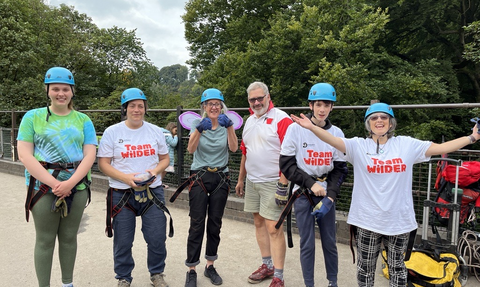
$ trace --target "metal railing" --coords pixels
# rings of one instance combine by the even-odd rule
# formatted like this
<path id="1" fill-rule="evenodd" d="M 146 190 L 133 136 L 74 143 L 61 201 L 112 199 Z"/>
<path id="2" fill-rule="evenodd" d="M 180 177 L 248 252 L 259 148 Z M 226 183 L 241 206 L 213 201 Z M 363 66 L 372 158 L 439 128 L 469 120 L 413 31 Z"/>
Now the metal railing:
<path id="1" fill-rule="evenodd" d="M 177 124 L 179 141 L 176 148 L 175 163 L 175 173 L 168 173 L 163 181 L 174 186 L 181 184 L 189 175 L 192 156 L 186 149 L 188 142 L 188 130 L 183 129 L 180 124 Z M 16 150 L 16 138 L 18 130 L 18 117 L 27 111 L 0 111 L 0 113 L 10 114 L 12 125 L 9 127 L 0 127 L 0 158 L 8 160 L 17 161 Z M 423 203 L 426 198 L 428 177 L 428 164 L 415 164 L 414 169 L 412 191 L 418 223 L 422 222 L 422 213 Z M 347 213 L 349 209 L 351 196 L 353 188 L 353 169 L 349 163 L 349 174 L 342 186 L 342 190 L 337 202 L 337 210 L 342 212 Z M 391 105 L 396 109 L 414 109 L 418 108 L 427 109 L 442 109 L 469 108 L 480 107 L 480 104 L 462 103 L 464 104 L 413 105 Z M 238 177 L 239 167 L 241 159 L 241 152 L 230 153 L 230 158 L 229 167 L 233 193 Z M 480 152 L 475 150 L 461 150 L 448 156 L 466 161 L 479 159 Z M 152 109 L 148 110 L 148 114 L 176 113 L 177 116 L 188 110 L 178 106 L 176 109 Z M 336 110 L 364 110 L 369 106 L 335 106 Z M 94 113 L 114 113 L 119 114 L 119 110 L 82 110 L 85 114 Z M 280 109 L 287 111 L 308 111 L 309 107 L 280 107 Z M 242 115 L 248 115 L 248 108 L 228 108 Z M 93 171 L 99 173 L 98 167 L 94 164 Z M 241 128 L 237 133 L 240 142 L 241 140 Z M 432 196 L 436 196 L 436 192 L 432 192 Z M 159 115 L 157 118 L 166 118 Z"/>

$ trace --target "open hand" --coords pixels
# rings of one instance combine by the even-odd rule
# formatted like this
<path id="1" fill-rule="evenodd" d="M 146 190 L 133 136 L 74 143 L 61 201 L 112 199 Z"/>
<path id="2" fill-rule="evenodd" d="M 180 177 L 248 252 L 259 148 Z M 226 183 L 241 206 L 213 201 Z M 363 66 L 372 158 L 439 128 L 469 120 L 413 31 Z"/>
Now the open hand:
<path id="1" fill-rule="evenodd" d="M 291 117 L 294 122 L 298 124 L 304 128 L 311 130 L 314 126 L 310 119 L 306 117 L 302 112 L 300 115 L 301 116 L 298 116 L 291 114 Z"/>

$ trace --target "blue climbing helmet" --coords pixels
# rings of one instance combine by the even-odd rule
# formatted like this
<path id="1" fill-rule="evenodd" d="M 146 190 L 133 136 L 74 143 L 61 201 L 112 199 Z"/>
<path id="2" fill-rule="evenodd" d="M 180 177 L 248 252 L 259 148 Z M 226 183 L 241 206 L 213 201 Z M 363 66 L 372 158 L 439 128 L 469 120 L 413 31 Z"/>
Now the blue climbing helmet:
<path id="1" fill-rule="evenodd" d="M 325 83 L 317 83 L 311 87 L 308 98 L 309 101 L 327 100 L 328 101 L 336 102 L 336 92 L 334 88 L 331 84 Z"/>
<path id="2" fill-rule="evenodd" d="M 129 101 L 136 100 L 143 100 L 145 105 L 145 115 L 147 115 L 146 111 L 147 109 L 147 99 L 143 91 L 137 88 L 127 88 L 121 95 L 121 113 L 122 117 L 125 117 L 127 112 L 127 104 Z"/>
<path id="3" fill-rule="evenodd" d="M 128 88 L 130 89 L 126 89 L 121 95 L 121 105 L 123 105 L 129 102 L 130 101 L 139 99 L 142 100 L 147 101 L 147 99 L 143 91 L 137 88 Z"/>
<path id="4" fill-rule="evenodd" d="M 75 85 L 73 74 L 67 69 L 62 67 L 52 67 L 46 72 L 44 82 L 45 84 L 49 84 L 58 83 L 67 84 L 73 86 Z"/>
<path id="5" fill-rule="evenodd" d="M 393 110 L 388 104 L 382 103 L 374 103 L 368 108 L 365 114 L 364 120 L 366 121 L 369 115 L 379 112 L 385 113 L 389 115 L 393 118 L 395 118 L 394 115 Z"/>
<path id="6" fill-rule="evenodd" d="M 217 89 L 213 88 L 209 88 L 204 91 L 201 96 L 201 103 L 202 103 L 208 100 L 215 99 L 221 100 L 222 102 L 224 101 L 224 97 L 221 91 Z"/>

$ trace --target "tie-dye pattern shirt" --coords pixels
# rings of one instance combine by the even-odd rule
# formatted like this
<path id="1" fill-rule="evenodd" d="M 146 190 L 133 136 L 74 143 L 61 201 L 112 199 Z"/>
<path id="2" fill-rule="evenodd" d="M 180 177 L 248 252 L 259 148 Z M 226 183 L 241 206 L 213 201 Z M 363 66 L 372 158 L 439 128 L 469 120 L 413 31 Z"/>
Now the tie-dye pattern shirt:
<path id="1" fill-rule="evenodd" d="M 20 125 L 17 140 L 32 143 L 34 144 L 34 157 L 39 161 L 43 161 L 51 163 L 70 163 L 83 160 L 83 145 L 90 144 L 97 145 L 96 133 L 92 122 L 88 116 L 80 112 L 73 110 L 68 115 L 60 116 L 52 113 L 46 122 L 47 110 L 45 107 L 28 111 L 24 116 Z M 65 181 L 73 175 L 74 169 L 67 171 L 62 171 L 57 178 L 61 181 Z M 30 175 L 26 169 L 25 173 L 27 186 Z M 38 189 L 40 183 L 37 180 L 36 189 Z M 53 170 L 49 170 L 51 174 Z M 82 189 L 81 185 L 78 189 Z"/>

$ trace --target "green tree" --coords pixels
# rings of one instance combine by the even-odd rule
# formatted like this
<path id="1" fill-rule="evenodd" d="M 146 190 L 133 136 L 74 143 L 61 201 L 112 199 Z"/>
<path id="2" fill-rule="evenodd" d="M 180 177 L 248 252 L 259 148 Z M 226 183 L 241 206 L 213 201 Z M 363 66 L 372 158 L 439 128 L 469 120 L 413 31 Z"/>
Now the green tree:
<path id="1" fill-rule="evenodd" d="M 261 32 L 269 29 L 268 19 L 275 13 L 279 11 L 291 11 L 298 1 L 290 0 L 265 1 L 263 0 L 230 0 L 226 1 L 222 0 L 189 0 L 186 5 L 186 12 L 182 17 L 185 24 L 185 38 L 190 44 L 189 48 L 192 58 L 188 63 L 195 69 L 203 69 L 211 64 L 221 55 L 226 51 L 230 49 L 236 49 L 240 51 L 245 51 L 250 42 L 256 42 L 262 38 Z"/>
<path id="2" fill-rule="evenodd" d="M 48 9 L 44 4 L 39 1 L 21 0 L 5 0 L 0 2 L 0 77 L 2 80 L 0 83 L 0 100 L 2 109 L 10 109 L 14 108 L 21 109 L 37 103 L 43 86 L 41 83 L 42 77 L 38 72 L 38 67 L 42 65 L 42 58 L 37 56 L 42 52 L 42 44 L 39 38 L 38 28 L 33 23 L 41 23 L 46 17 Z M 46 101 L 46 97 L 42 97 L 44 105 Z"/>
<path id="3" fill-rule="evenodd" d="M 80 13 L 73 8 L 62 4 L 59 8 L 46 6 L 42 0 L 5 0 L 0 2 L 0 75 L 3 79 L 0 83 L 0 99 L 2 109 L 26 110 L 46 105 L 47 103 L 43 82 L 45 71 L 54 66 L 64 66 L 72 71 L 76 81 L 74 104 L 77 109 L 88 109 L 100 100 L 99 108 L 112 108 L 103 100 L 119 89 L 135 85 L 148 89 L 158 81 L 158 70 L 147 58 L 140 39 L 135 35 L 135 30 L 129 31 L 123 28 L 115 27 L 100 30 L 86 14 Z"/>
<path id="4" fill-rule="evenodd" d="M 404 104 L 458 102 L 459 97 L 447 83 L 446 79 L 452 78 L 448 65 L 433 58 L 428 58 L 411 61 L 389 51 L 383 39 L 388 32 L 387 25 L 390 21 L 388 9 L 383 9 L 357 1 L 337 0 L 333 1 L 319 0 L 303 1 L 303 6 L 290 10 L 286 14 L 279 10 L 268 19 L 270 29 L 262 30 L 260 41 L 250 42 L 246 50 L 234 48 L 227 49 L 210 65 L 203 69 L 199 84 L 203 86 L 215 86 L 229 96 L 226 100 L 229 106 L 247 106 L 245 89 L 249 83 L 255 80 L 261 80 L 269 85 L 273 99 L 277 106 L 306 106 L 308 91 L 314 82 L 330 82 L 335 86 L 339 95 L 337 105 L 369 105 L 371 100 L 379 100 L 394 105 Z M 429 128 L 428 120 L 435 119 L 445 120 L 452 114 L 447 112 L 441 115 L 425 110 L 410 110 L 398 114 L 400 124 L 398 132 L 420 137 L 427 135 L 426 130 L 437 131 L 430 135 L 429 139 L 438 139 L 443 134 L 451 134 L 458 130 L 457 124 L 447 121 L 442 129 Z M 337 124 L 343 128 L 347 136 L 358 135 L 358 131 L 363 130 L 363 112 L 345 111 L 335 112 L 332 116 Z"/>
<path id="5" fill-rule="evenodd" d="M 187 80 L 188 80 L 188 68 L 185 66 L 179 64 L 175 64 L 177 65 L 168 66 L 161 68 L 159 74 L 159 81 L 160 83 L 171 87 L 177 90 L 181 83 Z"/>
<path id="6" fill-rule="evenodd" d="M 475 47 L 478 43 L 480 32 L 476 27 L 480 17 L 480 2 L 459 0 L 455 1 L 444 0 L 434 1 L 430 0 L 420 1 L 377 0 L 371 2 L 384 8 L 388 7 L 391 21 L 386 25 L 386 32 L 382 40 L 382 44 L 389 53 L 399 57 L 412 64 L 429 62 L 434 63 L 437 74 L 440 78 L 439 85 L 444 85 L 446 94 L 441 93 L 432 86 L 426 86 L 411 100 L 418 99 L 427 103 L 447 103 L 480 102 L 480 63 L 475 60 Z M 419 122 L 436 119 L 443 122 L 447 125 L 439 129 L 431 129 L 437 134 L 441 131 L 447 131 L 448 136 L 456 131 L 460 134 L 469 128 L 471 124 L 465 119 L 471 116 L 471 111 L 465 110 L 458 111 L 446 111 L 440 114 L 411 112 L 410 120 Z M 420 125 L 411 130 L 417 130 L 424 125 Z M 419 133 L 427 134 L 428 128 Z M 426 98 L 423 93 L 429 94 Z"/>

